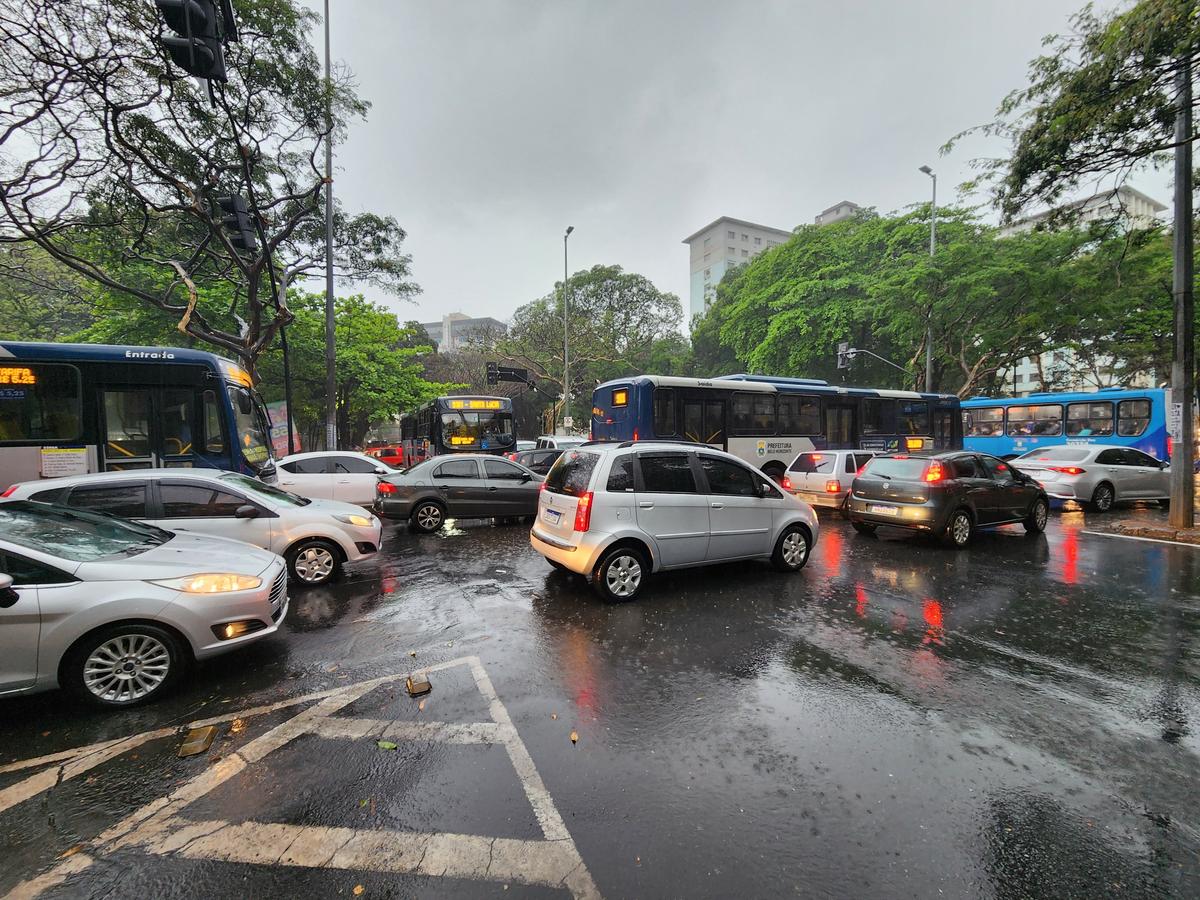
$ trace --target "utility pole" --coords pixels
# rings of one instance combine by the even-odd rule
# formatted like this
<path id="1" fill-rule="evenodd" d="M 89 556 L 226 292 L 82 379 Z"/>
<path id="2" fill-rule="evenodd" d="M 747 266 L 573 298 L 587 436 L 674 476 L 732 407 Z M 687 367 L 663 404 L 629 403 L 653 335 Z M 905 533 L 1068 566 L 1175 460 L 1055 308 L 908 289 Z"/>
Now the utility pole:
<path id="1" fill-rule="evenodd" d="M 325 46 L 326 130 L 325 212 L 326 216 L 325 254 L 326 259 L 325 336 L 326 388 L 326 450 L 337 450 L 337 390 L 335 364 L 335 315 L 333 259 L 333 200 L 332 181 L 333 138 L 329 0 L 324 1 Z"/>
<path id="2" fill-rule="evenodd" d="M 1192 181 L 1192 71 L 1189 57 L 1184 56 L 1175 77 L 1177 104 L 1175 125 L 1173 286 L 1174 306 L 1174 355 L 1172 367 L 1172 402 L 1180 412 L 1178 438 L 1172 446 L 1169 524 L 1173 527 L 1183 529 L 1194 527 L 1194 493 L 1195 421 L 1193 412 L 1195 399 L 1194 316 L 1193 279 L 1194 275 Z"/>
<path id="3" fill-rule="evenodd" d="M 932 178 L 931 220 L 930 229 L 930 252 L 931 260 L 935 257 L 936 249 L 937 204 L 936 199 L 936 192 L 937 176 L 928 165 L 922 165 L 919 170 Z M 931 293 L 929 312 L 927 318 L 926 342 L 925 391 L 932 392 L 933 371 L 932 330 L 932 318 L 933 306 Z"/>
<path id="4" fill-rule="evenodd" d="M 568 424 L 570 420 L 569 401 L 569 321 L 568 262 L 568 239 L 573 230 L 573 226 L 568 226 L 563 236 L 564 248 L 563 308 L 564 343 L 563 411 L 563 428 L 564 434 L 568 433 Z"/>

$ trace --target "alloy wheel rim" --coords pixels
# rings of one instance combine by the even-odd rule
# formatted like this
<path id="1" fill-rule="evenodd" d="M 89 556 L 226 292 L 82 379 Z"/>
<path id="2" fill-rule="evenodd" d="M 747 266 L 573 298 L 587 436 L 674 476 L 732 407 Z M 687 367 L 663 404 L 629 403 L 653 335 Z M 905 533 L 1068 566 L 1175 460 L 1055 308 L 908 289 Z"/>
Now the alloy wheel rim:
<path id="1" fill-rule="evenodd" d="M 441 514 L 437 507 L 431 506 L 425 506 L 418 511 L 417 518 L 418 523 L 422 528 L 429 529 L 435 528 L 441 522 Z"/>
<path id="2" fill-rule="evenodd" d="M 607 587 L 612 594 L 621 597 L 631 596 L 637 589 L 640 583 L 642 575 L 641 565 L 637 559 L 628 555 L 623 555 L 616 558 L 608 567 L 605 578 Z"/>
<path id="3" fill-rule="evenodd" d="M 970 533 L 970 521 L 964 514 L 956 515 L 953 525 L 952 535 L 956 543 L 961 544 L 966 543 Z"/>
<path id="4" fill-rule="evenodd" d="M 333 572 L 334 560 L 332 553 L 326 548 L 318 546 L 313 546 L 304 549 L 297 557 L 295 565 L 297 574 L 306 582 L 320 581 L 327 577 Z"/>
<path id="5" fill-rule="evenodd" d="M 1097 491 L 1096 503 L 1097 507 L 1102 510 L 1106 510 L 1111 506 L 1112 500 L 1112 491 L 1107 486 L 1103 486 Z"/>
<path id="6" fill-rule="evenodd" d="M 1044 527 L 1047 521 L 1048 515 L 1048 510 L 1046 504 L 1039 501 L 1036 508 L 1035 515 L 1035 521 L 1039 529 Z"/>
<path id="7" fill-rule="evenodd" d="M 797 532 L 793 532 L 785 536 L 782 547 L 782 554 L 784 562 L 790 567 L 797 568 L 803 563 L 807 552 L 807 546 L 802 536 Z"/>
<path id="8" fill-rule="evenodd" d="M 96 698 L 115 703 L 129 703 L 145 697 L 160 687 L 168 676 L 171 662 L 169 650 L 161 641 L 149 635 L 134 633 L 119 636 L 106 641 L 91 652 L 84 663 L 83 676 L 85 686 Z"/>

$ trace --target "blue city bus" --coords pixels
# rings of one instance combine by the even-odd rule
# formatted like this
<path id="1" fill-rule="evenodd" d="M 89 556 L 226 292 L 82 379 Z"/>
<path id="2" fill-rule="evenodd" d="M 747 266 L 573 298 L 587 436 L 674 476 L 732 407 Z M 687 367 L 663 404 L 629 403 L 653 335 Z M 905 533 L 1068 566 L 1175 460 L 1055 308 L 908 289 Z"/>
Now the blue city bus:
<path id="1" fill-rule="evenodd" d="M 513 426 L 513 413 L 511 397 L 465 396 L 440 396 L 401 418 L 402 465 L 409 466 L 435 455 L 460 452 L 508 453 L 515 448 L 516 442 Z"/>
<path id="2" fill-rule="evenodd" d="M 181 348 L 11 342 L 0 342 L 0 486 L 54 476 L 165 467 L 215 468 L 270 479 L 274 476 L 269 417 L 248 373 L 232 361 L 208 352 Z"/>
<path id="3" fill-rule="evenodd" d="M 687 440 L 725 449 L 778 480 L 799 452 L 830 449 L 870 449 L 880 451 L 961 448 L 962 441 L 959 399 L 952 395 L 831 385 L 824 380 L 736 374 L 709 379 L 640 375 L 606 382 L 594 390 L 591 429 L 592 439 L 614 441 L 664 439 Z"/>
<path id="4" fill-rule="evenodd" d="M 1013 458 L 1031 450 L 1053 445 L 1098 443 L 1136 448 L 1164 462 L 1171 456 L 1167 421 L 1168 390 L 1155 388 L 1137 389 L 1107 388 L 1092 392 L 1041 392 L 1018 398 L 973 397 L 962 402 L 964 446 L 1004 458 Z"/>

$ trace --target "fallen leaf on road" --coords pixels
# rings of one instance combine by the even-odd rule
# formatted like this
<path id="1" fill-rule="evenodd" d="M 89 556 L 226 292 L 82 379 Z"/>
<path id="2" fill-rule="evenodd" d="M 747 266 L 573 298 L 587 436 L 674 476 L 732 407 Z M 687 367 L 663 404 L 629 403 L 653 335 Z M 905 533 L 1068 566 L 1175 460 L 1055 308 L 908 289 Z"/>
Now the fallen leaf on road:
<path id="1" fill-rule="evenodd" d="M 394 751 L 398 749 L 398 745 L 394 742 L 382 740 L 377 741 L 378 749 L 389 751 Z"/>
<path id="2" fill-rule="evenodd" d="M 75 845 L 64 852 L 60 856 L 60 858 L 67 858 L 72 856 L 76 854 L 81 851 L 83 845 Z"/>
<path id="3" fill-rule="evenodd" d="M 576 744 L 578 742 L 579 738 L 577 731 L 572 730 L 570 737 L 572 744 Z"/>
<path id="4" fill-rule="evenodd" d="M 425 700 L 421 700 L 418 706 L 418 711 L 423 711 L 425 707 Z"/>
<path id="5" fill-rule="evenodd" d="M 49 731 L 43 731 L 41 735 L 42 737 L 46 737 L 50 735 L 52 733 Z"/>
<path id="6" fill-rule="evenodd" d="M 354 887 L 353 891 L 353 895 L 358 896 L 363 894 L 365 890 L 364 886 L 361 884 L 359 884 Z"/>
<path id="7" fill-rule="evenodd" d="M 411 651 L 409 651 L 410 658 L 411 657 L 415 657 L 417 654 L 415 650 Z"/>
<path id="8" fill-rule="evenodd" d="M 556 713 L 552 713 L 551 716 L 552 720 L 556 720 L 557 719 L 557 715 Z"/>
<path id="9" fill-rule="evenodd" d="M 245 729 L 245 722 L 239 718 L 235 718 L 230 725 L 230 733 L 238 733 Z"/>
<path id="10" fill-rule="evenodd" d="M 360 809 L 362 807 L 366 807 L 368 803 L 368 799 L 361 799 L 359 802 Z"/>

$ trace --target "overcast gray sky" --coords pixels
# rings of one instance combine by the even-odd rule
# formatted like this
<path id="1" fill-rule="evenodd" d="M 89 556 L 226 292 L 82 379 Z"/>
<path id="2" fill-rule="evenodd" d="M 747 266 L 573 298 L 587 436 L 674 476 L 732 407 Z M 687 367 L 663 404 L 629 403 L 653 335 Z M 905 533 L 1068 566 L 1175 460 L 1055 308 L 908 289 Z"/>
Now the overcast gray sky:
<path id="1" fill-rule="evenodd" d="M 681 239 L 725 214 L 790 229 L 843 198 L 887 211 L 928 199 L 930 183 L 916 168 L 929 163 L 939 174 L 940 199 L 970 175 L 969 159 L 1003 149 L 974 139 L 941 159 L 936 151 L 953 133 L 988 120 L 1006 92 L 1025 83 L 1026 66 L 1046 33 L 1061 30 L 1083 0 L 880 0 L 836 3 L 795 0 L 531 0 L 436 2 L 405 0 L 332 0 L 333 58 L 350 67 L 373 109 L 337 149 L 335 190 L 350 209 L 394 215 L 407 231 L 415 278 L 423 290 L 414 303 L 392 302 L 401 317 L 431 321 L 450 311 L 508 319 L 518 306 L 549 291 L 562 272 L 562 232 L 571 224 L 571 271 L 604 262 L 642 273 L 687 304 L 688 256 Z M 1132 184 L 1167 203 L 1165 175 L 1136 176 Z"/>

